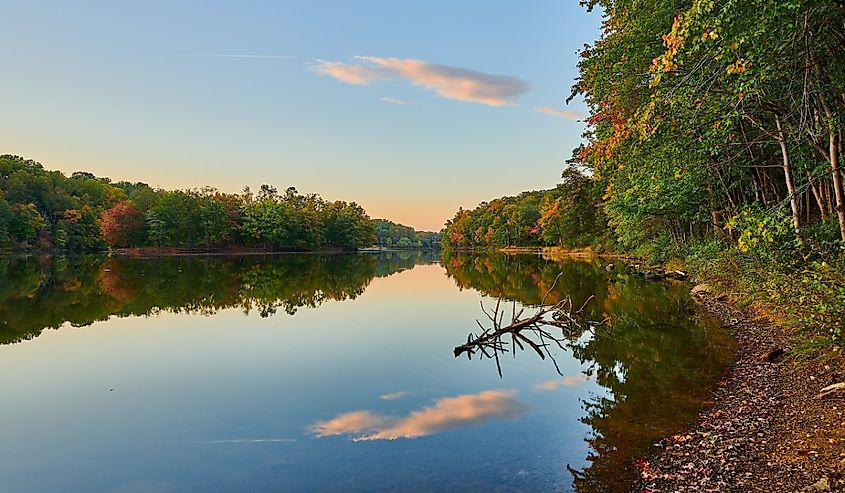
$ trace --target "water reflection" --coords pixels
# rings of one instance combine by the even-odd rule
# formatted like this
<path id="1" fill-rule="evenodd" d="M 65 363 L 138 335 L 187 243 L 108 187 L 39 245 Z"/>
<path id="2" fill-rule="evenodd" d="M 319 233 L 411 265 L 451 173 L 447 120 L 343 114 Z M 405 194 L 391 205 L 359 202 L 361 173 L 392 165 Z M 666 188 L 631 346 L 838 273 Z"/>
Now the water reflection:
<path id="1" fill-rule="evenodd" d="M 564 387 L 575 387 L 584 383 L 584 382 L 589 380 L 588 376 L 583 374 L 576 376 L 563 376 L 562 378 L 553 380 L 548 380 L 534 385 L 534 391 L 554 391 Z"/>
<path id="2" fill-rule="evenodd" d="M 473 288 L 488 296 L 516 301 L 531 306 L 538 305 L 559 274 L 561 279 L 546 303 L 554 303 L 569 295 L 577 305 L 594 296 L 585 309 L 585 316 L 596 321 L 609 316 L 612 330 L 577 334 L 567 343 L 570 353 L 587 367 L 582 377 L 566 377 L 538 384 L 534 389 L 548 391 L 594 379 L 606 392 L 582 398 L 583 421 L 593 432 L 586 439 L 590 446 L 589 465 L 581 470 L 571 469 L 576 490 L 582 492 L 626 491 L 637 473 L 631 459 L 648 455 L 654 442 L 682 430 L 692 421 L 710 396 L 709 392 L 732 361 L 733 341 L 712 318 L 703 313 L 691 302 L 685 287 L 666 282 L 651 282 L 620 272 L 608 273 L 595 261 L 556 262 L 528 255 L 510 256 L 447 255 L 443 260 L 448 274 L 462 288 Z"/>
<path id="3" fill-rule="evenodd" d="M 99 257 L 0 259 L 0 341 L 7 343 L 35 338 L 45 329 L 108 320 L 81 331 L 53 332 L 29 343 L 1 347 L 0 370 L 15 377 L 0 381 L 0 393 L 12 396 L 0 410 L 0 419 L 10 423 L 0 447 L 0 475 L 5 491 L 98 491 L 171 483 L 174 491 L 463 491 L 467 490 L 612 492 L 629 490 L 634 458 L 648 454 L 654 441 L 682 430 L 694 417 L 731 360 L 731 340 L 690 302 L 685 288 L 606 272 L 598 262 L 552 262 L 531 256 L 461 255 L 436 259 L 410 251 L 385 255 L 135 258 Z M 558 350 L 561 371 L 531 355 L 503 359 L 504 378 L 500 379 L 493 361 L 454 360 L 452 352 L 479 315 L 479 293 L 530 307 L 539 303 L 560 272 L 564 272 L 547 301 L 554 304 L 570 295 L 576 307 L 594 295 L 583 317 L 596 321 L 611 316 L 612 330 L 574 332 Z M 390 275 L 426 263 L 400 275 Z"/>
<path id="4" fill-rule="evenodd" d="M 495 420 L 507 420 L 516 419 L 528 411 L 528 406 L 516 399 L 516 392 L 512 390 L 491 390 L 473 394 L 466 394 L 453 397 L 437 399 L 434 405 L 410 412 L 408 416 L 402 418 L 377 414 L 370 411 L 356 411 L 341 414 L 327 421 L 319 421 L 309 428 L 317 436 L 355 435 L 354 441 L 391 440 L 402 438 L 416 438 Z"/>
<path id="5" fill-rule="evenodd" d="M 203 256 L 160 257 L 141 259 L 97 256 L 0 258 L 0 345 L 35 338 L 46 328 L 58 328 L 67 322 L 76 327 L 83 326 L 115 316 L 121 317 L 156 314 L 162 312 L 210 315 L 227 308 L 241 308 L 246 314 L 255 311 L 265 318 L 281 310 L 291 316 L 302 307 L 315 308 L 329 300 L 340 301 L 353 299 L 362 294 L 373 278 L 388 276 L 419 264 L 438 261 L 432 252 L 405 252 L 353 255 Z"/>

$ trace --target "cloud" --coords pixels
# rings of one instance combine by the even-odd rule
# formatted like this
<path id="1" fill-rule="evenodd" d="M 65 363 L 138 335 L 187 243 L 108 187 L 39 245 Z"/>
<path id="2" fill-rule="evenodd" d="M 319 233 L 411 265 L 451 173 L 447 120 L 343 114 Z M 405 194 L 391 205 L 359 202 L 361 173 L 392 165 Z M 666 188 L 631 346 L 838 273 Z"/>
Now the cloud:
<path id="1" fill-rule="evenodd" d="M 389 97 L 381 97 L 380 100 L 387 103 L 404 106 L 410 105 L 410 103 L 401 99 L 397 98 Z"/>
<path id="2" fill-rule="evenodd" d="M 528 411 L 528 407 L 516 399 L 514 391 L 497 390 L 440 399 L 436 400 L 434 405 L 410 413 L 405 417 L 384 416 L 368 411 L 357 411 L 341 414 L 328 421 L 320 421 L 311 426 L 310 430 L 319 437 L 343 435 L 358 435 L 354 441 L 391 440 L 402 438 L 416 438 L 495 420 L 515 419 Z"/>
<path id="3" fill-rule="evenodd" d="M 398 391 L 396 392 L 390 393 L 380 396 L 380 399 L 385 400 L 397 400 L 411 395 L 411 393 L 407 391 Z"/>
<path id="4" fill-rule="evenodd" d="M 292 59 L 297 57 L 290 55 L 255 54 L 190 54 L 182 56 L 193 57 L 216 58 L 230 58 L 253 59 Z"/>
<path id="5" fill-rule="evenodd" d="M 533 111 L 556 117 L 561 118 L 572 120 L 579 120 L 585 118 L 585 115 L 581 112 L 577 111 L 563 110 L 559 110 L 549 107 L 535 107 Z"/>
<path id="6" fill-rule="evenodd" d="M 530 85 L 525 81 L 515 76 L 490 74 L 463 68 L 436 64 L 419 60 L 365 56 L 356 58 L 355 63 L 347 63 L 318 60 L 313 68 L 318 74 L 327 75 L 346 83 L 364 85 L 378 80 L 395 79 L 405 79 L 413 85 L 432 90 L 442 98 L 483 104 L 493 106 L 514 105 L 517 98 L 530 89 Z"/>
<path id="7" fill-rule="evenodd" d="M 565 376 L 560 379 L 550 380 L 534 385 L 534 391 L 553 391 L 563 387 L 573 387 L 579 385 L 584 382 L 589 380 L 589 378 L 583 374 L 576 376 Z"/>
<path id="8" fill-rule="evenodd" d="M 258 443 L 291 443 L 296 442 L 296 439 L 286 438 L 262 438 L 260 439 L 226 439 L 203 441 L 193 443 L 208 444 L 235 444 Z"/>
<path id="9" fill-rule="evenodd" d="M 357 64 L 349 64 L 338 62 L 318 60 L 313 67 L 314 71 L 321 75 L 326 75 L 345 83 L 357 85 L 365 85 L 376 80 L 389 78 L 390 74 L 386 73 L 377 67 Z"/>

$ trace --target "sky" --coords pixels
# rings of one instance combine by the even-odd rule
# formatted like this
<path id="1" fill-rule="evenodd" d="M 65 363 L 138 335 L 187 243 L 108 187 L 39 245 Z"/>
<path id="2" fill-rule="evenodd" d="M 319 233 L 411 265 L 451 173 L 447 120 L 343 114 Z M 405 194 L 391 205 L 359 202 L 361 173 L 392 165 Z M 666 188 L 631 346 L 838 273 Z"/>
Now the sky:
<path id="1" fill-rule="evenodd" d="M 82 170 L 117 180 L 142 181 L 161 188 L 192 188 L 209 185 L 231 193 L 265 183 L 361 204 L 372 217 L 383 217 L 421 229 L 438 231 L 459 207 L 468 208 L 496 197 L 556 186 L 565 161 L 581 140 L 585 107 L 582 101 L 565 102 L 577 74 L 577 51 L 597 37 L 601 14 L 585 12 L 575 0 L 538 0 L 527 2 L 496 0 L 361 1 L 289 0 L 239 2 L 191 1 L 0 1 L 4 29 L 0 30 L 0 153 L 18 154 L 67 173 Z"/>

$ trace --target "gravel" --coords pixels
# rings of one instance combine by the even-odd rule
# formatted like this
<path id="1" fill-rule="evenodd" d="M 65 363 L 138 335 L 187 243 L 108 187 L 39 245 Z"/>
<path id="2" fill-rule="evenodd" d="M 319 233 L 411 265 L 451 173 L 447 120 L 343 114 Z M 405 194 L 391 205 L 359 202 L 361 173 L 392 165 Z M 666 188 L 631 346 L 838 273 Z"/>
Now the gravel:
<path id="1" fill-rule="evenodd" d="M 748 311 L 735 310 L 728 302 L 713 295 L 705 288 L 695 290 L 694 298 L 719 317 L 738 340 L 737 360 L 727 376 L 713 392 L 715 404 L 700 414 L 697 426 L 687 432 L 664 439 L 660 444 L 662 452 L 649 460 L 638 461 L 641 477 L 636 489 L 647 492 L 845 492 L 845 398 L 821 399 L 816 398 L 819 389 L 843 379 L 843 357 L 831 358 L 826 362 L 799 363 L 790 357 L 789 336 L 780 327 L 770 324 Z"/>

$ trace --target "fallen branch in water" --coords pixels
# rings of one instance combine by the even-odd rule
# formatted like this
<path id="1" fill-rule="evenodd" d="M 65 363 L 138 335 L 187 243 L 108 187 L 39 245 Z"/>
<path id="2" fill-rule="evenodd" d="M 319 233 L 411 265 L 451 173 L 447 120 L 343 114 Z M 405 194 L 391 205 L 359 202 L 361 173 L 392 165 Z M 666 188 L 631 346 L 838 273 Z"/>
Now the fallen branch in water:
<path id="1" fill-rule="evenodd" d="M 581 317 L 585 308 L 593 296 L 589 297 L 577 310 L 573 309 L 573 302 L 569 296 L 553 305 L 546 305 L 546 300 L 556 285 L 562 274 L 559 274 L 541 302 L 538 311 L 530 317 L 520 319 L 526 308 L 516 311 L 516 302 L 512 302 L 511 324 L 503 325 L 505 310 L 500 310 L 502 299 L 498 299 L 495 308 L 489 313 L 481 302 L 481 309 L 493 325 L 486 328 L 477 319 L 476 322 L 482 332 L 478 334 L 469 333 L 466 343 L 454 348 L 455 358 L 466 353 L 468 360 L 477 353 L 481 357 L 495 359 L 500 378 L 502 374 L 499 353 L 509 353 L 508 342 L 502 340 L 505 335 L 511 335 L 511 351 L 515 357 L 516 349 L 525 350 L 525 345 L 530 346 L 543 360 L 547 356 L 552 360 L 558 373 L 563 375 L 548 347 L 555 345 L 565 350 L 563 343 L 575 339 L 588 329 L 594 332 L 596 328 L 603 326 L 608 319 L 600 321 L 584 321 Z M 562 335 L 556 336 L 547 330 L 548 326 L 560 329 Z"/>

